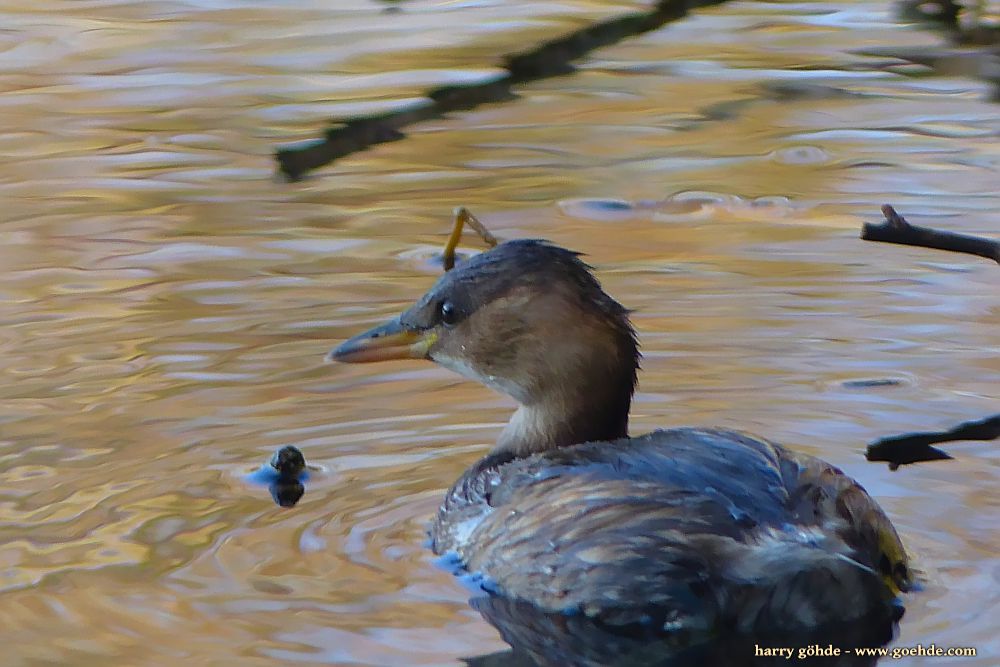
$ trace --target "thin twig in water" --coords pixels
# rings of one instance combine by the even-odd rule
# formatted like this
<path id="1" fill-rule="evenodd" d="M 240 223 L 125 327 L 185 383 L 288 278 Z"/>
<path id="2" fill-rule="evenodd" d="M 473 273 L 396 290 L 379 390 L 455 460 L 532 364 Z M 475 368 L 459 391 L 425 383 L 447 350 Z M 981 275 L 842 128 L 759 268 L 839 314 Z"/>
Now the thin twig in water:
<path id="1" fill-rule="evenodd" d="M 982 256 L 1000 263 L 1000 241 L 952 232 L 942 231 L 911 225 L 890 205 L 882 205 L 882 211 L 886 221 L 880 224 L 864 223 L 861 239 L 923 247 Z"/>
<path id="2" fill-rule="evenodd" d="M 887 461 L 891 470 L 896 470 L 901 465 L 934 460 L 953 459 L 949 454 L 930 445 L 946 442 L 974 440 L 986 441 L 1000 438 L 1000 413 L 982 420 L 965 422 L 948 431 L 936 432 L 921 432 L 883 438 L 868 445 L 866 456 L 869 461 Z"/>
<path id="3" fill-rule="evenodd" d="M 454 211 L 454 226 L 442 254 L 443 267 L 445 271 L 451 270 L 455 264 L 455 253 L 465 225 L 471 227 L 491 248 L 497 245 L 498 241 L 480 221 L 465 207 L 457 207 Z"/>

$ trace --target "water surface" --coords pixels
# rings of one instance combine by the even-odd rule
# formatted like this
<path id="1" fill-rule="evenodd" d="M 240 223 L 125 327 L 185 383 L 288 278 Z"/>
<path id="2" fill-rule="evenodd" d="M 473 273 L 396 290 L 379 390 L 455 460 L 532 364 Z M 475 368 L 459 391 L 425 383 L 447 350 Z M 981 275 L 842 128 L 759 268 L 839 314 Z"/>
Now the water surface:
<path id="1" fill-rule="evenodd" d="M 318 136 L 331 117 L 399 109 L 430 88 L 496 76 L 499 56 L 641 5 L 597 0 L 448 2 L 413 0 L 387 14 L 386 3 L 255 0 L 40 0 L 0 3 L 0 154 L 0 364 L 0 631 L 7 665 L 313 664 L 446 665 L 505 646 L 423 548 L 425 525 L 446 487 L 489 446 L 511 409 L 509 401 L 424 363 L 335 367 L 322 362 L 332 345 L 400 310 L 433 282 L 452 207 L 467 204 L 500 238 L 543 237 L 588 253 L 607 289 L 635 311 L 645 356 L 632 430 L 704 423 L 745 429 L 825 457 L 862 481 L 891 515 L 927 579 L 925 591 L 909 598 L 897 645 L 975 646 L 981 657 L 961 664 L 995 665 L 1000 562 L 996 528 L 998 457 L 989 443 L 951 446 L 958 460 L 889 470 L 863 461 L 864 443 L 886 434 L 942 428 L 998 412 L 1000 270 L 976 258 L 858 241 L 860 223 L 889 201 L 916 224 L 995 235 L 1000 207 L 1000 122 L 986 82 L 933 75 L 894 58 L 862 54 L 888 44 L 918 49 L 944 39 L 896 19 L 890 5 L 857 2 L 729 3 L 589 55 L 576 74 L 519 87 L 519 99 L 412 126 L 408 138 L 348 157 L 293 185 L 274 178 L 273 148 Z M 283 445 L 297 445 L 316 468 L 298 505 L 286 510 L 244 477 Z"/>

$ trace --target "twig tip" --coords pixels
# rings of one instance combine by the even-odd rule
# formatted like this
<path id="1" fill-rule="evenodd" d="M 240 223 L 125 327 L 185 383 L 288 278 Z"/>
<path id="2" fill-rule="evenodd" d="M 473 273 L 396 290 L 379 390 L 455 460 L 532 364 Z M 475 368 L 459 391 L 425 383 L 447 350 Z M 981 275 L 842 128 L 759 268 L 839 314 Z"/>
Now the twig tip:
<path id="1" fill-rule="evenodd" d="M 908 225 L 907 221 L 896 211 L 892 205 L 888 204 L 885 204 L 880 208 L 889 225 L 897 229 L 901 229 L 907 227 Z"/>

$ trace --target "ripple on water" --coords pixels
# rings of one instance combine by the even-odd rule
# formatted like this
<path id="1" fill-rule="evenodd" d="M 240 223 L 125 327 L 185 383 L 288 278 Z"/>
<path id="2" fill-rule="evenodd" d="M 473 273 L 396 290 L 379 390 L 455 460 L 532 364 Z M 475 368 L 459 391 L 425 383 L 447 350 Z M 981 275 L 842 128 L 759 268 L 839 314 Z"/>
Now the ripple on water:
<path id="1" fill-rule="evenodd" d="M 827 163 L 830 159 L 830 155 L 827 151 L 815 146 L 796 146 L 794 147 L 784 148 L 771 154 L 771 159 L 782 164 L 798 165 L 821 164 Z"/>
<path id="2" fill-rule="evenodd" d="M 636 216 L 636 208 L 632 202 L 618 199 L 595 199 L 583 198 L 559 201 L 559 205 L 563 212 L 572 217 L 584 219 L 611 222 L 625 220 Z"/>

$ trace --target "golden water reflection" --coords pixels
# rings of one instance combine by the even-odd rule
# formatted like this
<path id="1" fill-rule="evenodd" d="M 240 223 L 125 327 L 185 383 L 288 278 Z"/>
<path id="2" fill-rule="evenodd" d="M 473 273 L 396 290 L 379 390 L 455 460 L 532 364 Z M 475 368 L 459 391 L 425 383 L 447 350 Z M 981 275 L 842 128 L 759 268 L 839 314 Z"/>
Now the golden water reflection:
<path id="1" fill-rule="evenodd" d="M 999 273 L 985 261 L 857 241 L 860 224 L 888 200 L 915 222 L 994 235 L 1000 202 L 997 107 L 987 102 L 987 85 L 969 79 L 901 76 L 889 60 L 859 54 L 874 43 L 919 46 L 940 38 L 894 20 L 889 6 L 850 2 L 722 5 L 585 58 L 578 74 L 519 88 L 520 99 L 412 127 L 408 138 L 343 160 L 294 185 L 274 179 L 273 147 L 317 135 L 332 115 L 374 112 L 412 102 L 426 88 L 491 76 L 499 55 L 641 4 L 599 1 L 447 3 L 413 0 L 386 14 L 382 2 L 41 1 L 0 4 L 0 112 L 4 121 L 0 175 L 0 346 L 6 379 L 0 393 L 0 625 L 7 665 L 161 665 L 178 658 L 202 664 L 443 664 L 504 648 L 496 633 L 465 605 L 468 593 L 430 563 L 423 532 L 444 488 L 489 445 L 510 408 L 505 400 L 426 364 L 337 368 L 321 363 L 331 345 L 396 311 L 430 285 L 452 206 L 466 204 L 501 238 L 541 236 L 589 253 L 609 291 L 633 308 L 646 353 L 633 430 L 678 423 L 741 427 L 824 456 L 860 479 L 885 505 L 927 576 L 926 590 L 909 598 L 899 645 L 977 646 L 984 666 L 1000 651 L 993 626 L 1000 573 L 995 527 L 997 456 L 989 445 L 956 445 L 957 461 L 889 471 L 863 461 L 863 444 L 885 434 L 944 427 L 997 412 Z M 281 509 L 243 477 L 282 445 L 296 445 L 318 469 L 295 509 Z M 897 379 L 890 387 L 858 388 L 850 380 Z"/>

